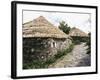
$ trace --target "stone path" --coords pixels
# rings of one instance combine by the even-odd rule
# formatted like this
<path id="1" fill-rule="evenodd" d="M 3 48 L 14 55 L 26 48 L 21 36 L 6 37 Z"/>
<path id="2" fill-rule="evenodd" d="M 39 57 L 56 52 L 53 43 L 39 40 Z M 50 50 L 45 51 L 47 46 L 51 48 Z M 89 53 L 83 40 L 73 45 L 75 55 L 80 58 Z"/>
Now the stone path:
<path id="1" fill-rule="evenodd" d="M 86 53 L 86 49 L 89 47 L 84 45 L 86 44 L 84 43 L 79 44 L 81 45 L 75 45 L 73 51 L 65 56 L 58 60 L 53 64 L 48 67 L 51 68 L 55 68 L 68 67 L 75 67 L 86 66 L 90 66 L 91 64 L 91 56 L 87 54 Z"/>

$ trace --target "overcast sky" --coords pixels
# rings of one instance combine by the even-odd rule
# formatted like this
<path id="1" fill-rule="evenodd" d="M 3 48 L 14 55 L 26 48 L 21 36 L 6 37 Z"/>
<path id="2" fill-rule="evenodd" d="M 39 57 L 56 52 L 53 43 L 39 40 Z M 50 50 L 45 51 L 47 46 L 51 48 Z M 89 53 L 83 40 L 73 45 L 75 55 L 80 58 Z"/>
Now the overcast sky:
<path id="1" fill-rule="evenodd" d="M 87 33 L 90 32 L 91 24 L 91 18 L 90 14 L 82 13 L 74 13 L 68 12 L 64 13 L 54 12 L 47 12 L 33 11 L 23 11 L 23 23 L 30 21 L 40 16 L 44 16 L 47 20 L 56 26 L 60 25 L 59 24 L 59 22 L 63 21 L 62 20 L 66 22 L 66 24 L 67 22 L 69 26 L 72 27 L 76 27 L 82 30 Z"/>

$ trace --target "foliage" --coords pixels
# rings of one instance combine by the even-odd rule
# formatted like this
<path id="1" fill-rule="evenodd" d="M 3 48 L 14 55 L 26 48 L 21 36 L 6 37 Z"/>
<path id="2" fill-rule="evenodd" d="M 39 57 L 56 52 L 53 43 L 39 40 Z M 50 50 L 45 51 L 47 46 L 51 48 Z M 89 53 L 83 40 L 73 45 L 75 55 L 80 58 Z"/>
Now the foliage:
<path id="1" fill-rule="evenodd" d="M 72 42 L 76 45 L 81 43 L 82 42 L 87 42 L 88 38 L 88 37 L 75 36 L 72 36 Z"/>
<path id="2" fill-rule="evenodd" d="M 71 44 L 68 49 L 65 49 L 61 51 L 58 51 L 58 52 L 55 56 L 56 59 L 58 59 L 72 51 L 74 45 L 72 44 Z"/>
<path id="3" fill-rule="evenodd" d="M 69 34 L 70 29 L 71 29 L 69 25 L 68 27 L 68 25 L 65 21 L 61 21 L 63 22 L 60 22 L 59 27 L 58 25 L 59 29 L 61 29 L 64 33 Z"/>
<path id="4" fill-rule="evenodd" d="M 23 68 L 24 69 L 31 69 L 36 68 L 34 69 L 43 68 L 48 68 L 49 65 L 57 61 L 57 60 L 65 55 L 66 55 L 73 50 L 73 46 L 75 45 L 72 44 L 69 46 L 70 47 L 61 51 L 58 51 L 57 54 L 53 55 L 55 56 L 48 59 L 45 61 L 33 60 L 29 62 L 31 63 L 24 63 Z"/>
<path id="5" fill-rule="evenodd" d="M 87 41 L 86 44 L 87 46 L 88 44 L 87 54 L 90 54 L 91 52 L 91 33 L 88 33 L 89 36 Z"/>

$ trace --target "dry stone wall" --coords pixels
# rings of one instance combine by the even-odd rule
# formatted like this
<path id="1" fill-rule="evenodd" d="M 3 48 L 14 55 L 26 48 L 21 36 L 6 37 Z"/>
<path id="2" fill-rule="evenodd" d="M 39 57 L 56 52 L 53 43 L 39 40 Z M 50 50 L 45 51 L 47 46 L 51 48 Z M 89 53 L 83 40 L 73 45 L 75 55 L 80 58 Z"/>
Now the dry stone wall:
<path id="1" fill-rule="evenodd" d="M 45 61 L 49 58 L 55 55 L 55 53 L 56 55 L 58 50 L 62 50 L 69 47 L 70 44 L 72 43 L 70 39 L 58 39 L 44 38 L 45 39 L 37 38 L 23 38 L 23 61 L 24 63 L 28 63 L 30 61 L 34 60 Z"/>

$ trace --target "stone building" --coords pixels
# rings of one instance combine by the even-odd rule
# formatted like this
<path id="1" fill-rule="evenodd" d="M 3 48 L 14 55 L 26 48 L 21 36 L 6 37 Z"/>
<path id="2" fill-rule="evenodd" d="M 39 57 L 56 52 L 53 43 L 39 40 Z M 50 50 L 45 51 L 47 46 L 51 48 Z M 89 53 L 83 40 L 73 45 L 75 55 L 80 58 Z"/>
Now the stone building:
<path id="1" fill-rule="evenodd" d="M 43 16 L 41 16 L 29 22 L 23 24 L 23 60 L 26 64 L 27 61 L 36 60 L 36 59 L 45 61 L 46 60 L 51 57 L 55 55 L 56 53 L 57 55 L 57 51 L 62 50 L 68 48 L 71 43 L 72 43 L 68 35 L 67 35 L 58 28 L 45 19 Z"/>

